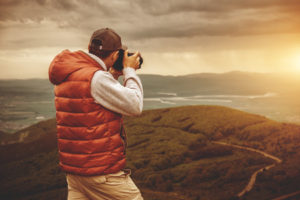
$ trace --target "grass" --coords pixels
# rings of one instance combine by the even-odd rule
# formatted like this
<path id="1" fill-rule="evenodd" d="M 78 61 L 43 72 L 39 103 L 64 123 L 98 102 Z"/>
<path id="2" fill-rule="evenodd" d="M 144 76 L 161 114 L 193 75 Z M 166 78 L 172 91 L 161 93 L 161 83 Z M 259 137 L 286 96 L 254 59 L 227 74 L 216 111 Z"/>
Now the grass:
<path id="1" fill-rule="evenodd" d="M 127 166 L 132 169 L 132 177 L 141 190 L 145 199 L 196 199 L 233 199 L 236 194 L 240 192 L 247 183 L 251 175 L 254 171 L 274 162 L 264 157 L 259 154 L 212 143 L 215 140 L 244 145 L 260 149 L 284 159 L 283 163 L 258 176 L 254 189 L 246 195 L 244 199 L 271 199 L 280 195 L 299 190 L 300 171 L 298 167 L 300 163 L 299 155 L 300 127 L 296 125 L 276 122 L 260 116 L 233 109 L 220 106 L 185 106 L 173 108 L 151 110 L 145 111 L 140 117 L 125 117 L 125 129 L 128 135 Z M 10 145 L 2 148 L 0 169 L 1 177 L 0 183 L 2 188 L 0 192 L 0 199 L 66 199 L 66 183 L 64 174 L 58 167 L 58 157 L 56 147 L 56 138 L 55 121 L 49 120 L 25 129 L 30 132 L 27 143 Z M 34 133 L 40 130 L 44 132 L 37 137 Z"/>

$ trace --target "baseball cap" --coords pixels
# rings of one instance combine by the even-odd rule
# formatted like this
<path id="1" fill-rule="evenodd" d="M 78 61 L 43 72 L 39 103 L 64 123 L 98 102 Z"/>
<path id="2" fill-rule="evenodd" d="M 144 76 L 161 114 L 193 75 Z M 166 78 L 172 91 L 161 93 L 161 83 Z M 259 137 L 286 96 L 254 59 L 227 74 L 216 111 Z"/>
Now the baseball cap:
<path id="1" fill-rule="evenodd" d="M 94 45 L 101 50 L 107 51 L 111 51 L 123 49 L 125 50 L 128 48 L 124 45 L 122 45 L 121 38 L 115 31 L 109 28 L 103 28 L 95 31 L 92 35 L 90 39 L 89 45 Z"/>

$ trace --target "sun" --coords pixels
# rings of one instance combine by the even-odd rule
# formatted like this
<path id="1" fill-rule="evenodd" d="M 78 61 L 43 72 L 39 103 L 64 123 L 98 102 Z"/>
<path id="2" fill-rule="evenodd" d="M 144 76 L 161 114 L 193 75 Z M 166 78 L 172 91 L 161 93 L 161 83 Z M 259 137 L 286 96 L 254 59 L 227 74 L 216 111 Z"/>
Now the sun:
<path id="1" fill-rule="evenodd" d="M 293 71 L 298 72 L 300 73 L 300 50 L 297 54 L 296 52 L 293 56 L 291 56 L 289 60 L 291 62 L 289 62 L 291 66 L 293 69 Z"/>
<path id="2" fill-rule="evenodd" d="M 299 54 L 294 57 L 296 57 L 295 60 L 295 67 L 298 72 L 300 72 L 300 51 Z"/>
<path id="3" fill-rule="evenodd" d="M 300 53 L 298 56 L 297 55 L 294 61 L 295 63 L 295 69 L 298 71 L 300 71 Z"/>

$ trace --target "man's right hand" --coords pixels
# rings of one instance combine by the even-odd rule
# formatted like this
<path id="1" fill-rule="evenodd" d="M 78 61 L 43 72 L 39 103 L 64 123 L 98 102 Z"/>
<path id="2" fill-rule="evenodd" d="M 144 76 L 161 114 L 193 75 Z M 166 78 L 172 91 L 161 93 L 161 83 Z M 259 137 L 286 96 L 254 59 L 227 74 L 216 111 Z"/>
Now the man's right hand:
<path id="1" fill-rule="evenodd" d="M 139 68 L 139 62 L 140 56 L 139 58 L 140 53 L 137 51 L 134 55 L 130 56 L 128 56 L 128 51 L 127 49 L 124 53 L 123 64 L 124 68 L 126 67 L 130 67 L 135 69 L 135 70 Z"/>

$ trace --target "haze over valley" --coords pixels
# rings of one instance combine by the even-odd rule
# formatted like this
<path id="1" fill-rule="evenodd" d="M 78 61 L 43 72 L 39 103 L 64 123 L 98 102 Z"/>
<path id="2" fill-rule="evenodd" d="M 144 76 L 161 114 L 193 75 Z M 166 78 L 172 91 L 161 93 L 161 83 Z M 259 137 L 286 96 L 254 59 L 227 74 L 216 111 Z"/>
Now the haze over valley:
<path id="1" fill-rule="evenodd" d="M 226 73 L 204 73 L 181 76 L 172 76 L 150 75 L 143 74 L 139 76 L 142 80 L 144 89 L 144 110 L 159 108 L 173 107 L 185 105 L 220 105 L 262 115 L 275 120 L 286 122 L 300 123 L 300 79 L 296 76 L 293 78 L 286 77 L 279 74 L 257 73 L 235 71 Z M 37 122 L 55 117 L 55 113 L 53 87 L 47 79 L 40 79 L 16 80 L 0 80 L 0 107 L 1 111 L 0 116 L 0 131 L 12 133 Z M 122 78 L 118 79 L 122 82 Z"/>

